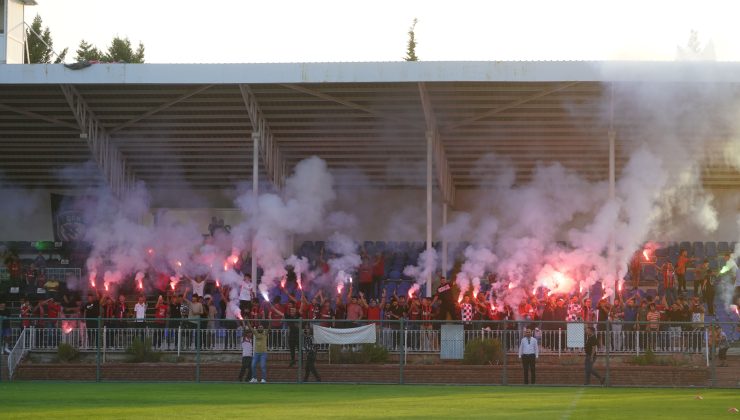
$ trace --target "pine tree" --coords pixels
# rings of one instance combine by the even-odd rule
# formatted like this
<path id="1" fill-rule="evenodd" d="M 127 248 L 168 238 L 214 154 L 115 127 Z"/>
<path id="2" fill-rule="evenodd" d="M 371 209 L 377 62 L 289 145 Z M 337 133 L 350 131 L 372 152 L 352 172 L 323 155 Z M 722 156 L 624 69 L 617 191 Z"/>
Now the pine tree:
<path id="1" fill-rule="evenodd" d="M 133 51 L 130 40 L 127 38 L 114 37 L 112 42 L 107 51 L 103 56 L 103 60 L 109 62 L 138 63 L 144 63 L 144 45 L 140 42 L 136 52 Z"/>
<path id="2" fill-rule="evenodd" d="M 87 42 L 83 39 L 80 43 L 76 52 L 75 61 L 79 62 L 82 61 L 90 61 L 95 60 L 100 61 L 102 58 L 102 53 L 93 45 Z"/>
<path id="3" fill-rule="evenodd" d="M 415 34 L 415 27 L 418 21 L 415 17 L 412 25 L 409 29 L 408 34 L 407 52 L 404 58 L 405 61 L 419 61 L 415 51 L 416 47 Z"/>
<path id="4" fill-rule="evenodd" d="M 28 55 L 25 59 L 27 63 L 51 63 L 52 59 L 55 54 L 53 48 L 53 41 L 48 27 L 42 29 L 42 18 L 37 14 L 30 28 L 26 30 L 26 39 L 28 51 Z M 66 48 L 56 56 L 58 57 L 52 62 L 57 63 L 61 63 L 64 59 L 67 53 L 68 49 Z"/>

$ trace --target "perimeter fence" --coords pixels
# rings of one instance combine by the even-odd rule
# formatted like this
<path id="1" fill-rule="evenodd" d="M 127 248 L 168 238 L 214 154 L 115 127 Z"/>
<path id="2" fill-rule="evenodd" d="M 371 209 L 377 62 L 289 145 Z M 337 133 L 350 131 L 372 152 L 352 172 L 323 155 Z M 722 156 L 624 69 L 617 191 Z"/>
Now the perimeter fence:
<path id="1" fill-rule="evenodd" d="M 506 321 L 429 321 L 267 320 L 147 319 L 143 320 L 56 318 L 4 319 L 10 323 L 10 342 L 14 344 L 6 367 L 12 379 L 59 379 L 101 381 L 230 381 L 250 379 L 250 375 L 272 382 L 312 382 L 319 378 L 325 382 L 461 384 L 524 384 L 523 366 L 518 350 L 529 329 L 536 343 L 535 383 L 545 385 L 580 385 L 587 383 L 585 346 L 594 347 L 593 369 L 603 378 L 605 386 L 701 386 L 740 387 L 740 353 L 737 323 L 653 323 Z M 251 359 L 243 358 L 243 341 L 250 341 L 258 350 Z M 600 384 L 599 378 L 593 377 L 592 384 Z M 260 369 L 265 358 L 265 373 Z"/>

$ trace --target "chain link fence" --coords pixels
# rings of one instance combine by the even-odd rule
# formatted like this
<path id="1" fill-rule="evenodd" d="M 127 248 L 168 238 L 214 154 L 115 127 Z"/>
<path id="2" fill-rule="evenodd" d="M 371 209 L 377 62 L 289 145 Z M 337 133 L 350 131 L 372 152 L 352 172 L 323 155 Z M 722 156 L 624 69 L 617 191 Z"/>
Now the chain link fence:
<path id="1" fill-rule="evenodd" d="M 492 321 L 461 322 L 447 321 L 385 321 L 285 320 L 277 327 L 274 320 L 259 320 L 211 322 L 205 319 L 148 319 L 143 321 L 112 319 L 10 319 L 10 341 L 20 350 L 6 367 L 14 379 L 66 379 L 108 381 L 124 380 L 143 381 L 228 381 L 250 379 L 256 375 L 268 381 L 287 382 L 322 381 L 364 383 L 430 383 L 518 384 L 524 381 L 519 349 L 528 328 L 537 344 L 537 384 L 556 385 L 578 385 L 584 383 L 586 328 L 594 328 L 595 368 L 610 386 L 740 386 L 740 349 L 737 323 L 694 324 L 690 323 L 588 323 Z M 249 369 L 257 357 L 256 369 Z M 261 370 L 263 359 L 266 373 Z"/>

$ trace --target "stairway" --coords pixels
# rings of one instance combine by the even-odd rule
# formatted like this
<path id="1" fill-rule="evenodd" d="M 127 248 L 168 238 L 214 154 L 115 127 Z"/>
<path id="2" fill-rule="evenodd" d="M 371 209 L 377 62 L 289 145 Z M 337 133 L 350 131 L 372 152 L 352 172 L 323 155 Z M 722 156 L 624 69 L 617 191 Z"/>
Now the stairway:
<path id="1" fill-rule="evenodd" d="M 4 382 L 8 380 L 8 356 L 4 353 L 1 357 L 0 375 L 0 379 Z"/>

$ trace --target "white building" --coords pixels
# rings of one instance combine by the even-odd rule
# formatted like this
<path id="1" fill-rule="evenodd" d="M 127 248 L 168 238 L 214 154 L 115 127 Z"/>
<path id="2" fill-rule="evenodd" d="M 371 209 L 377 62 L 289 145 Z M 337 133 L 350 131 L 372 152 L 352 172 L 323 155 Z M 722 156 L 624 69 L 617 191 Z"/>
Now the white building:
<path id="1" fill-rule="evenodd" d="M 32 6 L 37 4 L 35 0 L 0 0 L 0 64 L 22 64 L 25 51 L 24 43 L 25 31 L 25 6 Z"/>

